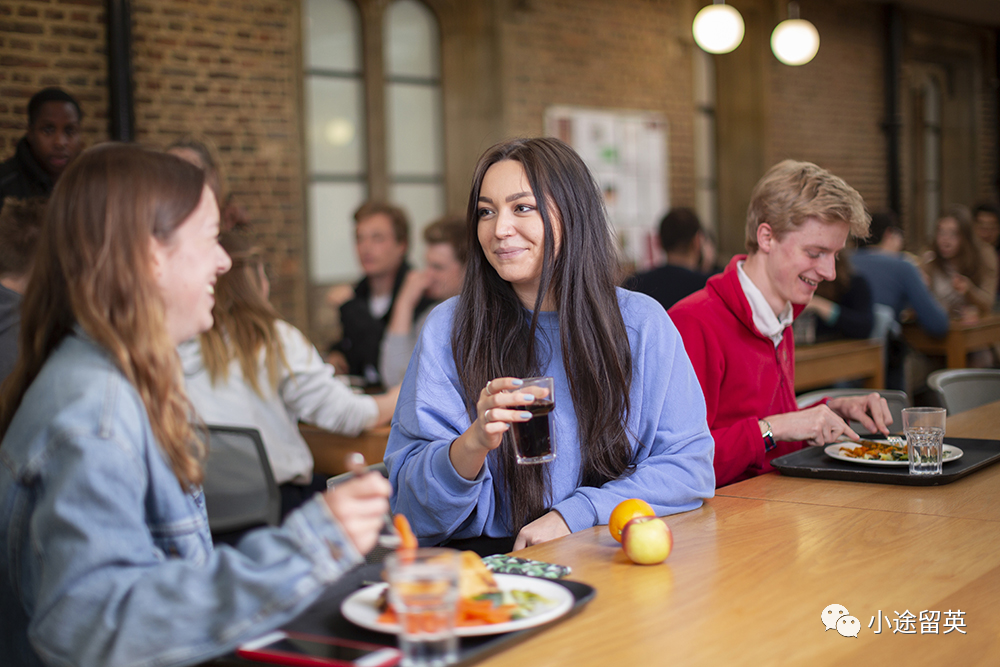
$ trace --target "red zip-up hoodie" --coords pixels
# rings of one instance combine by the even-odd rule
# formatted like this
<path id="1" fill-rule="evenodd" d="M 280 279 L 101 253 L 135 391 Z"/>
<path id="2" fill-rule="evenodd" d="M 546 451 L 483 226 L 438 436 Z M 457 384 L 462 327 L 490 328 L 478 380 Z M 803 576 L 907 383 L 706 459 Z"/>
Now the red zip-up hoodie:
<path id="1" fill-rule="evenodd" d="M 773 458 L 804 448 L 804 442 L 779 442 L 770 452 L 766 452 L 758 421 L 766 416 L 797 411 L 794 390 L 794 344 L 792 328 L 787 326 L 776 349 L 771 339 L 759 332 L 753 322 L 752 311 L 738 278 L 737 262 L 747 259 L 744 254 L 733 258 L 723 273 L 710 278 L 705 288 L 680 301 L 669 310 L 669 314 L 680 333 L 704 393 L 708 423 L 715 441 L 714 464 L 717 488 L 773 470 L 770 462 Z M 797 317 L 805 306 L 794 306 L 793 314 Z"/>

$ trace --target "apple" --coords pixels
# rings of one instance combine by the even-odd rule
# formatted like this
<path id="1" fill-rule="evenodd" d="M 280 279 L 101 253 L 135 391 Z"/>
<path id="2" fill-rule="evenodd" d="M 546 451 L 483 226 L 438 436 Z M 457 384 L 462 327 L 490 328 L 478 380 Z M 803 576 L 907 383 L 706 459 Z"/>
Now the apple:
<path id="1" fill-rule="evenodd" d="M 622 532 L 622 546 L 627 557 L 635 563 L 646 565 L 662 563 L 672 551 L 673 541 L 672 533 L 666 522 L 657 517 L 641 516 L 634 518 L 627 522 Z"/>

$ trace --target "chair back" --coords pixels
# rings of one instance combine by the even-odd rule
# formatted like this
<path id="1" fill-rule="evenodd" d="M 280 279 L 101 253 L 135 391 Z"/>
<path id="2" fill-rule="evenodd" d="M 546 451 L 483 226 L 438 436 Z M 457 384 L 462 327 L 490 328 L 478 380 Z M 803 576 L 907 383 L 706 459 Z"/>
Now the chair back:
<path id="1" fill-rule="evenodd" d="M 208 425 L 209 443 L 203 486 L 210 529 L 213 534 L 238 530 L 260 525 L 280 525 L 281 499 L 259 432 L 252 428 Z"/>
<path id="2" fill-rule="evenodd" d="M 927 384 L 935 393 L 941 405 L 946 408 L 949 415 L 957 414 L 1000 399 L 1000 369 L 949 369 L 932 372 L 928 378 Z"/>
<path id="3" fill-rule="evenodd" d="M 893 422 L 890 426 L 890 432 L 902 432 L 902 410 L 910 405 L 910 401 L 906 392 L 898 390 L 880 389 L 876 390 L 859 388 L 843 389 L 829 388 L 805 393 L 796 397 L 797 404 L 800 409 L 810 405 L 824 398 L 831 398 L 847 396 L 866 395 L 874 391 L 880 394 L 887 402 Z M 866 434 L 868 430 L 857 421 L 851 421 L 848 426 L 858 434 Z"/>

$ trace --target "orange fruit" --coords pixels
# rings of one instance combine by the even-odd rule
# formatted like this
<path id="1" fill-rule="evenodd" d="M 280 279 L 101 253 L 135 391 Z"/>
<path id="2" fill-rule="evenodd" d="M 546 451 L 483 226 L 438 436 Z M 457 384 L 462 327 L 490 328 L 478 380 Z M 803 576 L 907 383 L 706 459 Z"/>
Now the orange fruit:
<path id="1" fill-rule="evenodd" d="M 639 516 L 655 516 L 655 513 L 651 506 L 644 500 L 634 498 L 625 500 L 618 504 L 611 514 L 609 522 L 609 530 L 612 536 L 616 541 L 621 542 L 622 538 L 622 531 L 626 523 L 632 519 Z"/>

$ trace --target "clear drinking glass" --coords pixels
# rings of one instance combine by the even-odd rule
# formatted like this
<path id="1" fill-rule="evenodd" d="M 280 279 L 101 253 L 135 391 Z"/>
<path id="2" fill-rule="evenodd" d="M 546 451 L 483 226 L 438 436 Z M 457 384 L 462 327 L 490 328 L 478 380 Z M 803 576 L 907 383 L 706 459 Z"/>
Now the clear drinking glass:
<path id="1" fill-rule="evenodd" d="M 440 667 L 456 662 L 458 658 L 458 641 L 455 631 L 455 623 L 460 565 L 460 556 L 458 550 L 442 548 L 421 548 L 413 550 L 400 550 L 386 557 L 385 566 L 389 587 L 389 599 L 398 617 L 401 628 L 398 639 L 403 656 L 401 664 L 405 667 Z"/>
<path id="2" fill-rule="evenodd" d="M 531 394 L 535 396 L 535 400 L 522 406 L 511 406 L 511 409 L 526 411 L 532 413 L 532 419 L 526 422 L 513 422 L 510 427 L 518 464 L 537 464 L 552 461 L 556 456 L 554 433 L 551 428 L 551 413 L 554 408 L 554 381 L 552 377 L 523 378 L 523 384 L 512 391 L 521 394 Z"/>
<path id="3" fill-rule="evenodd" d="M 926 475 L 941 474 L 943 465 L 943 440 L 945 432 L 946 412 L 944 408 L 918 407 L 903 409 L 902 414 L 903 429 L 906 436 L 909 465 L 910 475 Z"/>

